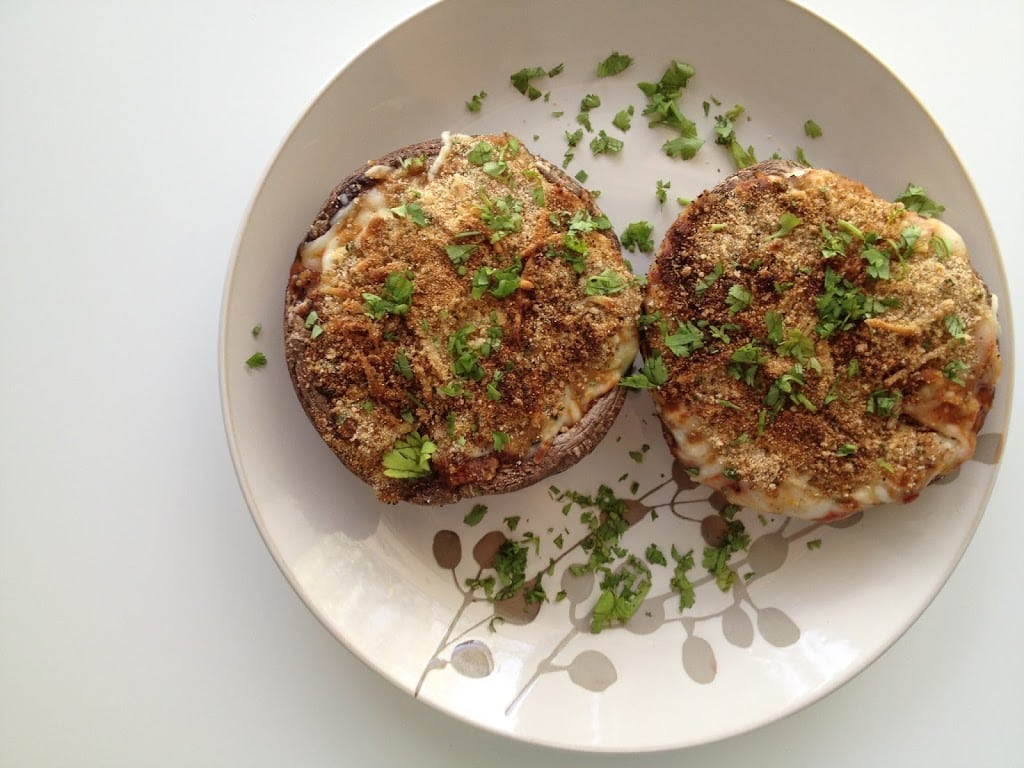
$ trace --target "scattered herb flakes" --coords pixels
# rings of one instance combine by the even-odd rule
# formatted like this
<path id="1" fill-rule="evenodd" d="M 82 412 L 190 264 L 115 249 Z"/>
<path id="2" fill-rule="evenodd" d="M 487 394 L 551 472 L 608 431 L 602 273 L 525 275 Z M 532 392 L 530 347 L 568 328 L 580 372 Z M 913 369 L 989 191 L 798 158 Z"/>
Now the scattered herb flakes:
<path id="1" fill-rule="evenodd" d="M 477 503 L 471 509 L 465 516 L 463 522 L 469 526 L 473 527 L 482 521 L 488 510 L 488 508 L 483 504 Z"/>
<path id="2" fill-rule="evenodd" d="M 805 121 L 803 128 L 806 136 L 813 139 L 820 138 L 823 134 L 822 130 L 819 124 L 811 119 Z"/>
<path id="3" fill-rule="evenodd" d="M 647 562 L 653 565 L 658 565 L 667 566 L 667 559 L 656 544 L 652 543 L 645 549 L 645 558 Z"/>
<path id="4" fill-rule="evenodd" d="M 651 575 L 649 567 L 634 555 L 628 555 L 622 565 L 615 572 L 607 572 L 601 582 L 601 593 L 592 610 L 590 630 L 595 634 L 614 624 L 624 624 L 632 617 L 645 598 L 651 587 Z"/>
<path id="5" fill-rule="evenodd" d="M 258 323 L 253 326 L 251 330 L 251 334 L 253 338 L 258 338 L 262 330 L 262 324 Z"/>
<path id="6" fill-rule="evenodd" d="M 478 246 L 475 244 L 455 244 L 445 246 L 446 253 L 459 275 L 465 275 L 467 271 L 467 263 L 470 257 Z"/>
<path id="7" fill-rule="evenodd" d="M 813 168 L 813 164 L 807 158 L 803 148 L 798 145 L 795 151 L 795 159 L 799 164 L 809 168 Z"/>
<path id="8" fill-rule="evenodd" d="M 623 141 L 614 137 L 610 136 L 601 128 L 596 137 L 591 140 L 589 145 L 593 155 L 596 156 L 604 154 L 616 154 L 622 151 L 624 145 Z"/>
<path id="9" fill-rule="evenodd" d="M 605 269 L 599 274 L 588 277 L 586 283 L 584 290 L 585 295 L 609 295 L 621 292 L 625 287 L 626 283 L 619 274 L 610 269 Z"/>
<path id="10" fill-rule="evenodd" d="M 511 438 L 506 432 L 495 430 L 492 432 L 493 448 L 495 452 L 501 452 L 510 442 Z"/>
<path id="11" fill-rule="evenodd" d="M 532 101 L 539 98 L 544 94 L 531 82 L 537 79 L 554 77 L 562 72 L 564 65 L 560 64 L 555 67 L 547 70 L 540 67 L 530 67 L 524 68 L 510 75 L 510 81 L 513 87 Z"/>
<path id="12" fill-rule="evenodd" d="M 705 339 L 703 330 L 691 321 L 679 322 L 676 331 L 670 333 L 667 321 L 662 321 L 658 324 L 662 334 L 662 341 L 676 356 L 686 357 L 696 350 L 704 346 Z"/>
<path id="13" fill-rule="evenodd" d="M 641 370 L 629 376 L 623 377 L 620 381 L 620 385 L 632 389 L 654 389 L 668 381 L 668 372 L 664 362 L 660 355 L 656 352 L 645 359 Z"/>
<path id="14" fill-rule="evenodd" d="M 415 431 L 396 441 L 393 449 L 383 455 L 382 463 L 385 468 L 384 475 L 389 477 L 401 479 L 412 479 L 426 476 L 431 473 L 430 458 L 437 450 L 436 444 Z"/>
<path id="15" fill-rule="evenodd" d="M 744 148 L 737 139 L 735 129 L 735 121 L 744 111 L 744 107 L 736 104 L 733 108 L 715 118 L 715 143 L 727 147 L 736 170 L 755 164 L 757 160 L 752 146 Z"/>
<path id="16" fill-rule="evenodd" d="M 586 171 L 582 169 L 575 174 L 574 178 L 582 184 L 588 181 L 589 175 Z"/>
<path id="17" fill-rule="evenodd" d="M 741 284 L 737 283 L 732 285 L 727 292 L 726 303 L 728 307 L 730 315 L 734 315 L 748 308 L 752 302 L 753 296 L 749 288 Z"/>
<path id="18" fill-rule="evenodd" d="M 430 220 L 428 216 L 420 204 L 416 202 L 408 202 L 390 209 L 392 213 L 401 218 L 405 218 L 413 222 L 416 226 L 421 228 L 427 226 Z"/>
<path id="19" fill-rule="evenodd" d="M 513 516 L 504 517 L 503 522 L 510 531 L 515 531 L 517 528 L 521 519 L 521 517 L 517 515 Z"/>
<path id="20" fill-rule="evenodd" d="M 647 253 L 653 252 L 654 244 L 652 235 L 653 231 L 653 226 L 647 221 L 630 222 L 620 236 L 620 241 L 623 247 L 632 252 L 639 250 L 640 252 Z"/>
<path id="21" fill-rule="evenodd" d="M 673 60 L 666 69 L 658 83 L 642 82 L 637 85 L 647 98 L 647 104 L 642 113 L 648 120 L 649 126 L 661 125 L 674 130 L 680 135 L 667 141 L 662 145 L 663 152 L 671 158 L 687 160 L 691 159 L 705 142 L 698 137 L 696 124 L 684 116 L 679 107 L 678 100 L 682 89 L 696 72 L 692 66 L 679 60 Z"/>
<path id="22" fill-rule="evenodd" d="M 714 284 L 721 277 L 724 272 L 724 265 L 719 261 L 712 270 L 695 283 L 695 292 L 699 297 Z"/>
<path id="23" fill-rule="evenodd" d="M 324 329 L 319 322 L 320 319 L 317 310 L 312 310 L 307 316 L 304 322 L 304 327 L 310 331 L 310 339 L 315 340 L 323 333 Z"/>
<path id="24" fill-rule="evenodd" d="M 808 550 L 814 550 L 821 549 L 822 541 L 819 537 L 819 539 L 810 540 L 806 542 L 806 546 Z"/>
<path id="25" fill-rule="evenodd" d="M 887 418 L 898 413 L 899 406 L 902 398 L 902 393 L 898 390 L 876 389 L 870 393 L 867 401 L 867 405 L 866 409 L 868 413 L 879 416 L 881 418 Z"/>
<path id="26" fill-rule="evenodd" d="M 847 457 L 855 455 L 858 449 L 856 445 L 848 443 L 844 443 L 837 448 L 836 455 L 840 457 Z"/>
<path id="27" fill-rule="evenodd" d="M 673 543 L 670 553 L 675 564 L 673 575 L 669 582 L 671 587 L 679 594 L 679 608 L 680 612 L 695 605 L 695 586 L 689 578 L 688 573 L 694 566 L 693 551 L 691 550 L 684 554 L 680 553 Z"/>
<path id="28" fill-rule="evenodd" d="M 395 355 L 394 369 L 399 373 L 407 380 L 412 381 L 415 377 L 411 364 L 404 350 L 399 350 Z"/>
<path id="29" fill-rule="evenodd" d="M 251 369 L 260 368 L 264 367 L 267 363 L 267 358 L 263 352 L 254 352 L 245 362 L 246 366 Z"/>
<path id="30" fill-rule="evenodd" d="M 466 103 L 466 107 L 468 111 L 476 113 L 481 111 L 482 106 L 482 102 L 488 95 L 486 91 L 482 90 L 471 96 L 469 100 Z"/>
<path id="31" fill-rule="evenodd" d="M 779 229 L 769 237 L 775 239 L 787 236 L 797 227 L 803 223 L 802 219 L 789 212 L 785 212 L 780 216 L 779 223 Z"/>
<path id="32" fill-rule="evenodd" d="M 667 200 L 667 190 L 671 188 L 671 182 L 658 179 L 656 182 L 655 196 L 658 201 L 659 205 L 664 205 Z"/>
<path id="33" fill-rule="evenodd" d="M 616 113 L 612 120 L 612 124 L 621 131 L 626 132 L 630 130 L 632 118 L 634 114 L 634 107 L 630 104 L 628 107 Z"/>
<path id="34" fill-rule="evenodd" d="M 963 374 L 970 368 L 967 364 L 960 360 L 952 360 L 943 367 L 943 375 L 950 381 L 961 386 L 966 386 L 966 380 Z"/>
<path id="35" fill-rule="evenodd" d="M 597 64 L 596 73 L 599 78 L 610 77 L 621 73 L 627 69 L 633 62 L 633 57 L 616 51 Z"/>
<path id="36" fill-rule="evenodd" d="M 727 529 L 725 542 L 719 547 L 706 546 L 703 553 L 702 566 L 711 574 L 715 576 L 717 587 L 723 592 L 728 592 L 734 583 L 737 575 L 729 566 L 729 562 L 733 554 L 749 547 L 750 543 L 750 536 L 746 532 L 743 523 L 731 516 L 727 517 L 724 511 L 722 516 L 726 519 Z"/>
<path id="37" fill-rule="evenodd" d="M 407 315 L 410 308 L 414 286 L 411 272 L 395 272 L 387 276 L 380 295 L 372 294 L 367 292 L 362 294 L 365 305 L 365 312 L 371 319 L 380 320 L 389 315 Z M 318 326 L 315 318 L 312 326 L 308 316 L 305 325 L 315 330 Z"/>
<path id="38" fill-rule="evenodd" d="M 902 203 L 906 209 L 915 212 L 924 217 L 932 217 L 944 211 L 946 207 L 931 199 L 923 187 L 909 182 L 905 190 L 895 198 L 895 202 Z"/>
<path id="39" fill-rule="evenodd" d="M 682 197 L 676 197 L 676 201 L 680 207 L 685 207 L 691 204 L 692 200 L 688 198 Z"/>
<path id="40" fill-rule="evenodd" d="M 571 163 L 575 155 L 574 151 L 583 137 L 584 133 L 583 129 L 579 128 L 570 134 L 567 130 L 564 135 L 567 143 L 567 149 L 563 157 L 562 167 L 565 168 Z"/>

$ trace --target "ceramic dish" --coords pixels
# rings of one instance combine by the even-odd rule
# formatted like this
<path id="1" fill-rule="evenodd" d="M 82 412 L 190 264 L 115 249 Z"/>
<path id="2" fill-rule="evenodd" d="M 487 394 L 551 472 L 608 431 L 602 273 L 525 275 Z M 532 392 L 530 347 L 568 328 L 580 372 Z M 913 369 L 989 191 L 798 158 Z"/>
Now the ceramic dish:
<path id="1" fill-rule="evenodd" d="M 517 739 L 570 749 L 639 752 L 704 743 L 759 727 L 820 699 L 866 667 L 910 626 L 945 582 L 972 536 L 994 481 L 1009 410 L 1009 374 L 1005 374 L 974 459 L 905 508 L 882 508 L 832 526 L 739 513 L 752 542 L 729 563 L 738 578 L 726 594 L 701 567 L 700 520 L 714 510 L 708 493 L 673 467 L 646 396 L 634 393 L 602 446 L 573 469 L 531 489 L 481 500 L 488 510 L 478 523 L 465 522 L 474 501 L 437 509 L 380 505 L 328 450 L 301 411 L 284 365 L 281 322 L 287 268 L 307 223 L 333 185 L 368 159 L 448 130 L 476 133 L 510 130 L 548 159 L 562 160 L 584 95 L 601 97 L 568 172 L 583 171 L 618 231 L 639 219 L 653 223 L 655 242 L 680 209 L 676 197 L 692 198 L 733 169 L 729 154 L 714 142 L 714 117 L 741 103 L 737 137 L 761 157 L 803 154 L 809 162 L 855 177 L 883 196 L 894 197 L 912 180 L 946 205 L 945 220 L 961 232 L 985 281 L 1003 300 L 1003 370 L 1012 370 L 1005 283 L 994 240 L 970 182 L 941 132 L 907 90 L 869 54 L 818 18 L 783 1 L 694 3 L 660 0 L 639 4 L 581 1 L 505 3 L 446 0 L 405 22 L 357 56 L 311 103 L 269 168 L 243 225 L 224 294 L 220 367 L 225 424 L 237 473 L 255 522 L 286 577 L 316 616 L 345 646 L 395 685 L 454 717 Z M 683 611 L 670 583 L 674 565 L 652 565 L 652 588 L 628 626 L 591 633 L 588 618 L 600 591 L 591 580 L 568 576 L 586 532 L 578 506 L 563 515 L 563 502 L 548 486 L 594 495 L 602 483 L 627 502 L 634 523 L 622 539 L 628 550 L 696 551 L 696 605 Z M 487 543 L 536 534 L 528 561 L 552 597 L 528 621 L 510 621 L 466 581 L 485 573 Z M 692 160 L 669 159 L 660 149 L 672 133 L 648 127 L 638 81 L 656 81 L 674 58 L 697 69 L 679 101 L 706 143 Z M 556 68 L 562 72 L 535 80 L 542 96 L 532 101 L 510 85 L 510 75 L 525 67 Z M 595 65 L 615 50 L 635 58 L 629 70 L 598 79 Z M 626 143 L 617 155 L 592 155 L 587 143 L 602 130 Z M 612 126 L 613 115 L 632 104 L 635 115 L 626 133 Z M 257 350 L 268 364 L 252 370 L 244 362 Z M 477 113 L 465 103 L 483 90 L 487 93 Z M 822 127 L 821 138 L 805 135 L 808 118 Z M 658 181 L 670 184 L 664 205 L 655 196 Z M 629 254 L 639 272 L 647 267 L 647 255 Z"/>

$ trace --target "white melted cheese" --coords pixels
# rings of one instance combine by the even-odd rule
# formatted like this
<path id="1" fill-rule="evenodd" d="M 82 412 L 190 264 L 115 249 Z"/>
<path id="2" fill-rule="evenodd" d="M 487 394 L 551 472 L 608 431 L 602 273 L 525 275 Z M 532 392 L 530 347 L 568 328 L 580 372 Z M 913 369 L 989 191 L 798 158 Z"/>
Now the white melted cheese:
<path id="1" fill-rule="evenodd" d="M 373 219 L 381 217 L 394 217 L 383 194 L 376 186 L 366 190 L 336 214 L 329 229 L 319 237 L 302 245 L 300 254 L 304 268 L 320 272 L 327 272 L 337 267 L 340 257 L 345 252 L 341 236 L 344 231 L 354 229 L 357 233 L 354 237 L 348 236 L 346 240 L 357 239 Z"/>
<path id="2" fill-rule="evenodd" d="M 429 182 L 434 180 L 446 161 L 450 153 L 452 146 L 452 138 L 450 132 L 444 130 L 441 135 L 441 148 L 430 168 L 427 175 Z"/>

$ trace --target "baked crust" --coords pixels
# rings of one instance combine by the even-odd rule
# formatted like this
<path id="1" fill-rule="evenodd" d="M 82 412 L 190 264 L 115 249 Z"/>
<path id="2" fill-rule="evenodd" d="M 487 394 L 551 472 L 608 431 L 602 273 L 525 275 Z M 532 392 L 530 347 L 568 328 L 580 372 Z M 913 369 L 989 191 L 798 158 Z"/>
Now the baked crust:
<path id="1" fill-rule="evenodd" d="M 912 501 L 936 476 L 950 472 L 974 453 L 977 433 L 991 405 L 1000 369 L 994 299 L 971 266 L 963 240 L 947 225 L 875 196 L 864 185 L 831 172 L 770 160 L 737 172 L 688 206 L 666 233 L 649 276 L 644 312 L 663 318 L 644 329 L 642 344 L 645 356 L 659 355 L 666 364 L 668 380 L 652 394 L 672 453 L 703 483 L 720 490 L 731 502 L 765 512 L 815 519 L 839 519 L 872 504 Z"/>
<path id="2" fill-rule="evenodd" d="M 442 504 L 477 495 L 515 491 L 572 465 L 598 445 L 619 412 L 626 396 L 617 381 L 636 356 L 640 290 L 621 255 L 620 243 L 589 193 L 559 168 L 530 154 L 514 136 L 448 136 L 398 149 L 345 178 L 330 194 L 299 247 L 290 272 L 285 305 L 285 357 L 299 399 L 319 434 L 352 472 L 371 485 L 382 501 Z M 436 447 L 418 477 L 386 476 L 384 459 L 412 435 Z M 390 279 L 411 282 L 411 297 L 404 308 L 388 304 Z"/>

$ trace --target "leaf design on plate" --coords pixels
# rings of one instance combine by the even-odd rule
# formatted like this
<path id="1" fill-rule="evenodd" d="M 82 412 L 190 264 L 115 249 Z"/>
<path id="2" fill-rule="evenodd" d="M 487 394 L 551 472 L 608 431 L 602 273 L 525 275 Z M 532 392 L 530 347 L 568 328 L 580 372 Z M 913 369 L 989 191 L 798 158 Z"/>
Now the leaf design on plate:
<path id="1" fill-rule="evenodd" d="M 728 641 L 735 646 L 743 648 L 751 647 L 754 636 L 754 627 L 751 618 L 737 603 L 723 611 L 721 618 L 723 634 Z"/>
<path id="2" fill-rule="evenodd" d="M 498 552 L 507 539 L 505 535 L 499 531 L 491 531 L 483 536 L 473 548 L 473 557 L 477 564 L 482 568 L 487 568 L 492 567 L 495 558 Z"/>
<path id="3" fill-rule="evenodd" d="M 442 569 L 453 569 L 458 566 L 461 561 L 462 553 L 460 536 L 455 532 L 450 530 L 440 530 L 434 536 L 432 549 L 435 560 Z"/>
<path id="4" fill-rule="evenodd" d="M 717 671 L 717 661 L 712 647 L 708 641 L 698 636 L 690 635 L 685 640 L 682 647 L 682 662 L 687 675 L 695 682 L 702 684 L 710 684 L 715 678 Z"/>
<path id="5" fill-rule="evenodd" d="M 758 576 L 762 576 L 779 569 L 784 563 L 787 557 L 789 542 L 780 532 L 774 532 L 759 537 L 751 544 L 747 555 L 748 563 L 752 571 Z"/>
<path id="6" fill-rule="evenodd" d="M 859 511 L 847 517 L 828 523 L 830 527 L 839 529 L 851 527 L 860 522 L 863 517 L 863 511 Z"/>
<path id="7" fill-rule="evenodd" d="M 802 631 L 789 616 L 778 608 L 769 607 L 760 609 L 757 616 L 757 624 L 759 632 L 766 641 L 777 647 L 785 647 L 793 644 L 799 640 Z"/>
<path id="8" fill-rule="evenodd" d="M 665 624 L 664 598 L 652 598 L 644 601 L 624 625 L 625 629 L 633 634 L 644 635 L 652 633 Z"/>
<path id="9" fill-rule="evenodd" d="M 601 652 L 593 650 L 586 650 L 577 655 L 567 668 L 570 679 L 577 685 L 593 692 L 600 692 L 605 690 L 617 680 L 617 672 L 611 660 Z"/>
<path id="10" fill-rule="evenodd" d="M 561 588 L 566 594 L 566 599 L 572 604 L 577 604 L 582 602 L 588 598 L 593 590 L 595 579 L 595 575 L 593 571 L 588 571 L 575 576 L 571 571 L 571 566 L 563 572 L 561 580 Z"/>
<path id="11" fill-rule="evenodd" d="M 462 642 L 454 647 L 451 657 L 451 666 L 464 676 L 472 678 L 482 678 L 490 675 L 494 668 L 493 656 L 488 646 L 481 641 L 475 639 Z"/>
<path id="12" fill-rule="evenodd" d="M 539 580 L 539 576 L 525 581 L 523 587 L 504 600 L 498 600 L 493 603 L 495 615 L 499 616 L 508 623 L 522 625 L 532 622 L 537 616 L 542 606 L 542 600 L 527 600 L 526 595 L 531 592 Z"/>
<path id="13" fill-rule="evenodd" d="M 697 489 L 698 485 L 694 480 L 687 470 L 678 461 L 674 461 L 672 465 L 672 478 L 677 487 L 677 493 L 687 490 Z"/>

